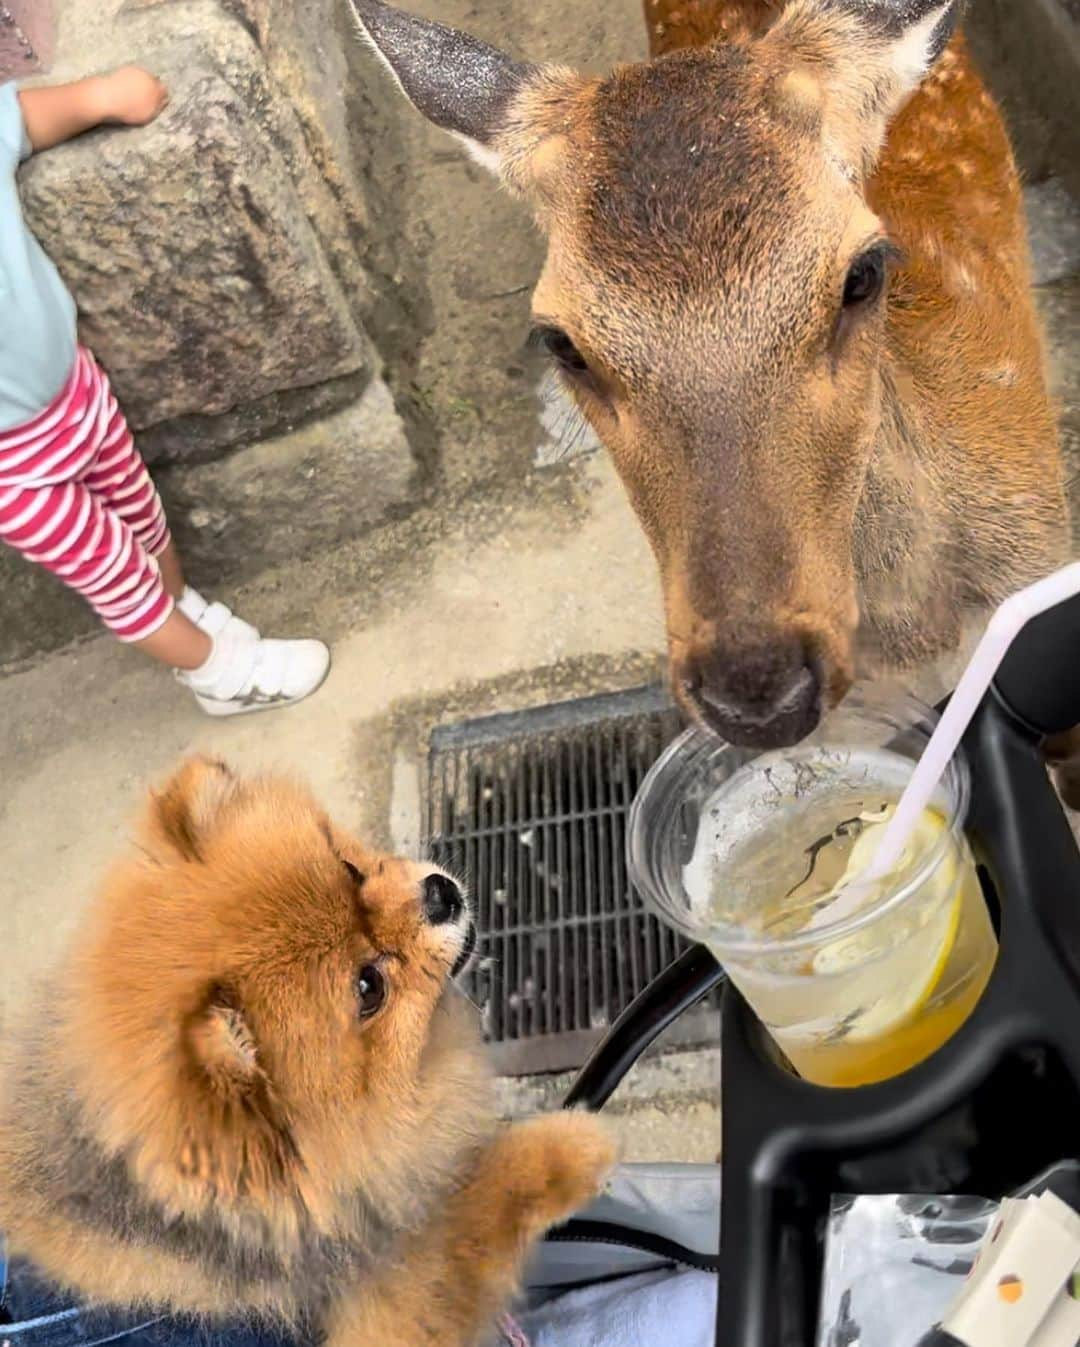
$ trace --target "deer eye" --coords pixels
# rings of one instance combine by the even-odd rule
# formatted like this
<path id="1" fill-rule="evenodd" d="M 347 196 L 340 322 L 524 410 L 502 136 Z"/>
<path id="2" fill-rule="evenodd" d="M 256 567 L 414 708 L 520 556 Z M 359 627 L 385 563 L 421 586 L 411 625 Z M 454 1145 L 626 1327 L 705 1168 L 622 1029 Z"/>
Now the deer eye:
<path id="1" fill-rule="evenodd" d="M 843 296 L 843 305 L 847 309 L 873 304 L 879 299 L 884 289 L 890 257 L 889 245 L 880 244 L 870 248 L 853 262 L 846 278 Z"/>
<path id="2" fill-rule="evenodd" d="M 545 326 L 534 329 L 529 342 L 544 351 L 561 368 L 571 373 L 581 374 L 587 372 L 589 368 L 588 363 L 567 333 L 558 327 Z"/>

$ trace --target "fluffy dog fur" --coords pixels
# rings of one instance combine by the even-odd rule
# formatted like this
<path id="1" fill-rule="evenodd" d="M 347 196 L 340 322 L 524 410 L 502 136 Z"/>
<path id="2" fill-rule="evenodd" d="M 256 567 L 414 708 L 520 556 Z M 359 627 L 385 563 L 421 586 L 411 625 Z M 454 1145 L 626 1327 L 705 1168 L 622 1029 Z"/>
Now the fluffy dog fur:
<path id="1" fill-rule="evenodd" d="M 465 1347 L 481 1340 L 512 1292 L 530 1242 L 596 1194 L 614 1154 L 597 1121 L 571 1113 L 499 1128 L 475 1015 L 449 981 L 466 939 L 465 921 L 431 925 L 422 913 L 421 884 L 432 868 L 374 854 L 335 828 L 303 789 L 276 779 L 240 781 L 222 763 L 194 759 L 152 798 L 137 853 L 116 867 L 65 960 L 35 1002 L 5 1070 L 0 1128 L 0 1222 L 12 1254 L 28 1257 L 58 1286 L 99 1301 L 225 1318 L 252 1313 L 315 1331 L 332 1345 L 356 1341 Z M 374 1014 L 362 1014 L 358 972 L 375 965 L 387 994 Z"/>

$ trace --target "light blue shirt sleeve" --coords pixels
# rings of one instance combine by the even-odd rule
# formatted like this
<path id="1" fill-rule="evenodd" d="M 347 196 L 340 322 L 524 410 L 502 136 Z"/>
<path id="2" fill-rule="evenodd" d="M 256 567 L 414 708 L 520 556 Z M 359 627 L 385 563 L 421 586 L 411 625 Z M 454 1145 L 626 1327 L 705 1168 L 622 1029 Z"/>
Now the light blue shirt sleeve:
<path id="1" fill-rule="evenodd" d="M 0 85 L 0 151 L 13 165 L 28 158 L 33 153 L 17 92 L 17 86 L 13 81 Z"/>
<path id="2" fill-rule="evenodd" d="M 16 179 L 19 162 L 30 154 L 31 148 L 15 84 L 3 82 L 0 86 L 0 432 L 27 423 L 49 406 L 64 386 L 76 360 L 77 318 L 75 303 L 55 267 L 25 223 Z"/>

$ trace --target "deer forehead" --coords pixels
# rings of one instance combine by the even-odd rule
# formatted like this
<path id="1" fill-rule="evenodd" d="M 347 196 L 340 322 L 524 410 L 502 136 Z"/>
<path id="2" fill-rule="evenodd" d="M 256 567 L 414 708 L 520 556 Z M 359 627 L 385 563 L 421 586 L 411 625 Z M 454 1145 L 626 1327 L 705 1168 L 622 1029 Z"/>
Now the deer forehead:
<path id="1" fill-rule="evenodd" d="M 730 316 L 731 305 L 787 307 L 830 295 L 849 258 L 881 229 L 858 190 L 836 170 L 824 147 L 815 109 L 816 80 L 809 72 L 786 70 L 776 77 L 752 65 L 738 49 L 682 54 L 662 61 L 620 69 L 577 102 L 574 122 L 542 138 L 533 154 L 542 167 L 547 208 L 540 215 L 552 243 L 535 299 L 537 314 L 582 325 L 584 314 L 600 306 L 609 321 L 623 309 L 628 317 L 652 311 L 663 321 L 696 312 L 709 321 L 718 305 Z"/>
<path id="2" fill-rule="evenodd" d="M 681 52 L 659 61 L 619 67 L 605 80 L 584 81 L 563 71 L 564 81 L 531 81 L 520 91 L 497 145 L 519 174 L 519 184 L 527 191 L 535 188 L 556 212 L 566 208 L 567 200 L 592 195 L 598 206 L 608 194 L 630 207 L 663 197 L 670 206 L 680 200 L 696 209 L 711 196 L 744 192 L 750 187 L 770 190 L 824 143 L 820 113 L 821 87 L 810 70 L 772 70 L 766 62 L 754 61 L 739 47 Z"/>

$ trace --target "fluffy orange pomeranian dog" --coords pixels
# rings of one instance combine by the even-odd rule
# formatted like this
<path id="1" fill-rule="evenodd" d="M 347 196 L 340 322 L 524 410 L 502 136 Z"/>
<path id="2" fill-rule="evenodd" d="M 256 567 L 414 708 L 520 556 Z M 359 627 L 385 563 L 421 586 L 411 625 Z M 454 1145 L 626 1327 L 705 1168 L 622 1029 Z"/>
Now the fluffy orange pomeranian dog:
<path id="1" fill-rule="evenodd" d="M 188 761 L 151 801 L 136 851 L 116 867 L 61 965 L 44 986 L 9 1049 L 0 1116 L 0 1226 L 13 1258 L 75 1302 L 194 1317 L 211 1329 L 242 1316 L 336 1344 L 467 1345 L 483 1342 L 513 1292 L 531 1243 L 597 1194 L 613 1161 L 612 1144 L 596 1119 L 572 1113 L 500 1127 L 475 1011 L 453 987 L 452 975 L 468 952 L 471 926 L 460 889 L 432 867 L 376 854 L 337 828 L 304 790 L 278 778 L 243 780 L 218 761 Z"/>

